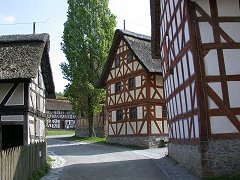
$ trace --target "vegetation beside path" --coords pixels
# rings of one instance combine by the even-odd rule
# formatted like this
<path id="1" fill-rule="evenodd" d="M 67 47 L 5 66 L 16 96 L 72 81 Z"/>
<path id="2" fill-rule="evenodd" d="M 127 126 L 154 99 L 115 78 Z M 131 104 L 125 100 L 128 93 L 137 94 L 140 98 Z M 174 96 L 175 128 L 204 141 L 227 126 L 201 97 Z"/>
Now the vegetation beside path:
<path id="1" fill-rule="evenodd" d="M 48 136 L 57 136 L 60 135 L 58 136 L 65 135 L 74 135 L 75 133 L 75 131 L 73 130 L 46 130 L 45 135 Z"/>
<path id="2" fill-rule="evenodd" d="M 70 137 L 66 137 L 65 139 L 67 140 L 79 142 L 91 143 L 106 144 L 106 138 L 104 137 L 81 137 L 74 136 Z"/>
<path id="3" fill-rule="evenodd" d="M 33 172 L 31 176 L 30 175 L 29 180 L 40 180 L 44 175 L 48 173 L 51 168 L 51 164 L 54 160 L 49 156 L 47 156 L 47 162 L 40 170 Z"/>

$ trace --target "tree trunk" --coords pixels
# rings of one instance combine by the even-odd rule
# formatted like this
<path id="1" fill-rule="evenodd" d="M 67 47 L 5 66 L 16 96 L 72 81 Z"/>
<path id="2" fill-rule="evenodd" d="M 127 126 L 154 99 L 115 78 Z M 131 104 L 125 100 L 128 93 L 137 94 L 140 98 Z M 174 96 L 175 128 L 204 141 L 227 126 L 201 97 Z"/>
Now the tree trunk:
<path id="1" fill-rule="evenodd" d="M 89 126 L 89 137 L 96 137 L 95 131 L 94 128 L 93 116 L 88 118 Z"/>
<path id="2" fill-rule="evenodd" d="M 93 116 L 94 116 L 93 110 L 92 97 L 88 97 L 88 116 L 89 128 L 88 126 L 89 132 L 89 137 L 96 137 L 96 136 L 94 128 Z"/>

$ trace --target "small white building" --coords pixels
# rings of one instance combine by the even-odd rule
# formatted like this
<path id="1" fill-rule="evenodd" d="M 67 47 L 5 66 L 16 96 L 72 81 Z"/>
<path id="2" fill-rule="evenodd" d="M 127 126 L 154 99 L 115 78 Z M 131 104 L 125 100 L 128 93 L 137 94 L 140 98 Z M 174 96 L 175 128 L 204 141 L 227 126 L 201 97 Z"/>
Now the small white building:
<path id="1" fill-rule="evenodd" d="M 72 109 L 72 106 L 69 100 L 53 99 L 47 99 L 46 104 L 46 108 L 47 122 L 48 120 L 47 127 L 49 129 L 75 129 L 75 125 L 76 117 Z"/>

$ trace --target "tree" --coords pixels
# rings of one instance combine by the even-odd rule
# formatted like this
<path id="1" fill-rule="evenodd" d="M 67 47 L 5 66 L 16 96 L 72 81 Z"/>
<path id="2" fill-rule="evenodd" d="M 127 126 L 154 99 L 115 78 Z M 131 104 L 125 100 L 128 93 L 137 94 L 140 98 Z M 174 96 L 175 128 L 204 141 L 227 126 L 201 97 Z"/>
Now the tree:
<path id="1" fill-rule="evenodd" d="M 116 24 L 115 17 L 110 11 L 108 7 L 108 0 L 68 0 L 69 7 L 68 10 L 67 20 L 64 25 L 64 31 L 63 36 L 62 49 L 66 56 L 68 62 L 60 64 L 64 75 L 64 78 L 69 81 L 64 94 L 71 100 L 76 115 L 83 114 L 87 119 L 89 123 L 89 136 L 95 136 L 93 124 L 93 116 L 100 109 L 100 102 L 104 101 L 105 95 L 104 97 L 105 91 L 101 89 L 97 89 L 93 86 L 98 82 L 108 55 L 108 51 L 111 45 L 112 38 L 114 33 L 114 28 Z"/>
<path id="2" fill-rule="evenodd" d="M 56 93 L 56 99 L 65 100 L 67 100 L 67 98 L 64 93 L 60 92 L 56 92 L 55 95 Z"/>

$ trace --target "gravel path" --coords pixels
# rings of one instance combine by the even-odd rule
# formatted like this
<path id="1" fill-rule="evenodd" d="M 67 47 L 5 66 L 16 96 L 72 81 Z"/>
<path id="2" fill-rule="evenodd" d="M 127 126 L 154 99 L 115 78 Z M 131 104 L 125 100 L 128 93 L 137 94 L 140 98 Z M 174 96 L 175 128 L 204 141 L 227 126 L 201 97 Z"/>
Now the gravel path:
<path id="1" fill-rule="evenodd" d="M 105 145 L 97 144 L 77 143 L 63 140 L 62 138 L 54 138 L 52 137 L 47 139 L 48 145 L 48 151 L 54 160 L 53 169 L 41 180 L 114 180 L 159 180 L 172 179 L 176 180 L 180 179 L 184 180 L 197 179 L 196 177 L 165 156 L 167 153 L 167 148 L 163 148 L 140 150 L 132 150 L 124 147 Z"/>

